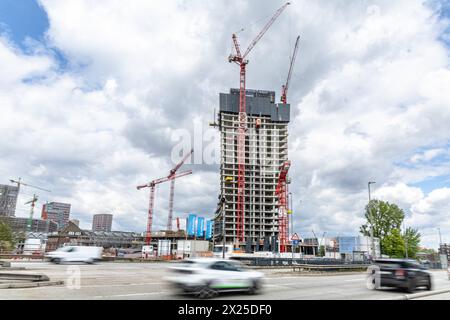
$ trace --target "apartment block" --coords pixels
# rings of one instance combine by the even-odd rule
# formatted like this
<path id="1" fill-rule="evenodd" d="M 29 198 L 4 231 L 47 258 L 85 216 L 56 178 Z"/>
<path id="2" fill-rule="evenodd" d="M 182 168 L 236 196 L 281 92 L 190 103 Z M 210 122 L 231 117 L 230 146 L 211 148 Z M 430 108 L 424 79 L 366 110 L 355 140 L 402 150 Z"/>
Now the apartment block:
<path id="1" fill-rule="evenodd" d="M 45 220 L 49 220 L 54 222 L 58 224 L 58 229 L 62 229 L 66 227 L 68 223 L 70 218 L 70 214 L 71 204 L 56 202 L 51 202 L 43 205 L 42 210 L 41 218 Z"/>
<path id="2" fill-rule="evenodd" d="M 110 232 L 112 227 L 113 214 L 97 214 L 93 216 L 92 232 L 93 231 L 105 231 Z"/>
<path id="3" fill-rule="evenodd" d="M 15 216 L 15 212 L 19 190 L 19 187 L 15 186 L 5 185 L 0 185 L 0 216 L 13 217 Z"/>

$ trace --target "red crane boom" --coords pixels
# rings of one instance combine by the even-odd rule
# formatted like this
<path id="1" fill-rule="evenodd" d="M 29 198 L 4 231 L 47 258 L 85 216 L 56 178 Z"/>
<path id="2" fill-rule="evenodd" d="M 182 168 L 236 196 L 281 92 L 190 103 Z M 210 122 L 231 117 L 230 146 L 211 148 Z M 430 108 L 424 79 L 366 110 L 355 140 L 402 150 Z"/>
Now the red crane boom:
<path id="1" fill-rule="evenodd" d="M 288 1 L 280 8 L 277 11 L 252 42 L 243 55 L 241 55 L 240 46 L 238 42 L 236 34 L 232 34 L 232 38 L 236 53 L 235 55 L 231 54 L 228 59 L 229 63 L 234 62 L 240 66 L 240 83 L 239 106 L 239 124 L 237 144 L 238 182 L 238 188 L 237 193 L 238 197 L 237 206 L 237 239 L 240 243 L 244 241 L 244 232 L 245 190 L 245 136 L 247 128 L 246 99 L 246 66 L 249 61 L 244 59 L 245 58 L 289 4 L 290 4 Z"/>
<path id="2" fill-rule="evenodd" d="M 286 252 L 287 248 L 288 237 L 287 220 L 287 214 L 286 210 L 287 204 L 286 197 L 286 193 L 287 183 L 286 185 L 287 176 L 291 163 L 290 161 L 287 161 L 281 165 L 277 186 L 275 191 L 278 198 L 278 205 L 279 209 L 278 216 L 278 232 L 279 236 L 280 252 Z"/>
<path id="3" fill-rule="evenodd" d="M 281 102 L 285 104 L 287 103 L 287 94 L 292 74 L 293 68 L 294 67 L 297 54 L 300 37 L 299 35 L 296 40 L 296 41 L 293 54 L 291 58 L 291 61 L 289 70 L 286 82 L 282 87 Z"/>
<path id="4" fill-rule="evenodd" d="M 166 177 L 157 179 L 150 182 L 144 185 L 137 186 L 138 191 L 139 190 L 143 188 L 150 188 L 149 206 L 148 213 L 147 227 L 146 236 L 146 244 L 150 245 L 151 239 L 151 234 L 153 215 L 154 202 L 155 192 L 155 187 L 156 185 L 170 180 L 173 181 L 173 180 L 187 175 L 192 174 L 192 170 L 188 170 Z"/>

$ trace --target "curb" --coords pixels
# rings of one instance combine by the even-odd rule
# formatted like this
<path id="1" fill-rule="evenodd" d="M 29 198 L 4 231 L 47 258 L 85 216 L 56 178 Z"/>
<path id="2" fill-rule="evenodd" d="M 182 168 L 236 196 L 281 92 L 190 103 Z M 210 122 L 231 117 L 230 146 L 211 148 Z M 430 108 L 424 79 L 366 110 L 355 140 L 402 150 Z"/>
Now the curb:
<path id="1" fill-rule="evenodd" d="M 40 282 L 20 283 L 16 283 L 0 284 L 0 289 L 10 289 L 39 287 L 50 286 L 63 285 L 65 281 L 42 281 L 44 282 Z"/>
<path id="2" fill-rule="evenodd" d="M 413 294 L 402 295 L 398 297 L 385 299 L 386 300 L 411 300 L 419 298 L 425 297 L 442 294 L 450 292 L 450 288 L 446 289 L 444 289 L 426 292 L 417 293 Z"/>

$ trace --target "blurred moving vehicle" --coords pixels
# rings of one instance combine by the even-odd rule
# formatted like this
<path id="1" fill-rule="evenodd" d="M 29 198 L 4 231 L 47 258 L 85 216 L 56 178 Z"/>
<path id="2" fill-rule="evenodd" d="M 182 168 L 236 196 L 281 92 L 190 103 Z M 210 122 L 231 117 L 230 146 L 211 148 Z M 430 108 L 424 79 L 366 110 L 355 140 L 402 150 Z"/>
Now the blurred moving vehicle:
<path id="1" fill-rule="evenodd" d="M 141 258 L 142 254 L 142 249 L 118 249 L 117 257 L 128 258 L 134 259 Z"/>
<path id="2" fill-rule="evenodd" d="M 448 278 L 450 281 L 450 266 L 447 270 L 448 274 Z"/>
<path id="3" fill-rule="evenodd" d="M 428 290 L 432 290 L 432 278 L 431 273 L 427 271 L 426 267 L 422 266 L 419 262 L 409 259 L 377 259 L 367 271 L 371 270 L 368 280 L 368 286 L 372 289 L 382 287 L 393 287 L 400 288 L 410 293 L 414 292 L 417 287 L 424 287 Z"/>
<path id="4" fill-rule="evenodd" d="M 55 251 L 50 252 L 45 255 L 50 261 L 57 264 L 61 263 L 70 262 L 82 262 L 90 264 L 94 263 L 96 261 L 101 260 L 102 256 L 103 248 L 101 247 L 79 246 L 66 246 L 59 248 Z"/>
<path id="5" fill-rule="evenodd" d="M 210 298 L 216 296 L 221 292 L 244 291 L 250 294 L 255 294 L 261 291 L 264 273 L 244 269 L 240 263 L 236 261 L 210 258 L 199 258 L 197 259 L 190 259 L 178 266 L 168 268 L 172 275 L 165 278 L 169 283 L 178 290 L 180 290 L 184 293 L 188 293 L 193 294 L 200 298 Z"/>
<path id="6" fill-rule="evenodd" d="M 45 240 L 40 239 L 36 238 L 27 238 L 25 241 L 23 249 L 23 254 L 26 255 L 43 255 L 45 252 L 46 243 Z"/>

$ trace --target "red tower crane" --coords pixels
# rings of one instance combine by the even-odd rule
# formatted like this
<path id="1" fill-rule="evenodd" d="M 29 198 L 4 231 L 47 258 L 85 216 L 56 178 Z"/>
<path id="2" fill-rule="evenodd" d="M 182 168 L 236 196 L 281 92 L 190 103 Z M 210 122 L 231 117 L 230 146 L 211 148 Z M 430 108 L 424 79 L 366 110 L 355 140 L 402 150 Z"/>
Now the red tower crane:
<path id="1" fill-rule="evenodd" d="M 191 151 L 187 154 L 185 156 L 180 163 L 179 163 L 172 169 L 170 171 L 168 178 L 170 181 L 170 190 L 169 205 L 169 209 L 167 226 L 167 230 L 172 231 L 173 211 L 174 194 L 175 182 L 176 173 L 178 170 L 191 155 L 193 153 L 193 149 L 191 149 Z"/>
<path id="2" fill-rule="evenodd" d="M 150 245 L 151 239 L 151 231 L 152 227 L 153 213 L 155 193 L 155 186 L 158 184 L 169 181 L 173 181 L 173 180 L 187 175 L 192 174 L 192 170 L 188 170 L 170 176 L 154 180 L 148 183 L 148 184 L 137 186 L 138 191 L 139 190 L 143 188 L 149 187 L 150 189 L 149 207 L 148 212 L 148 216 L 146 236 L 146 244 Z"/>
<path id="3" fill-rule="evenodd" d="M 249 61 L 245 59 L 250 52 L 274 22 L 281 14 L 290 3 L 288 2 L 278 9 L 274 15 L 252 42 L 243 55 L 242 56 L 236 34 L 231 35 L 235 48 L 236 54 L 230 54 L 228 59 L 229 63 L 234 62 L 240 66 L 240 83 L 239 106 L 239 124 L 237 144 L 238 179 L 238 184 L 237 219 L 237 239 L 240 243 L 244 241 L 244 232 L 245 190 L 245 136 L 247 128 L 246 99 L 246 66 Z"/>
<path id="4" fill-rule="evenodd" d="M 299 45 L 300 36 L 298 36 L 296 40 L 296 41 L 293 54 L 291 58 L 291 61 L 289 70 L 286 82 L 282 87 L 281 98 L 281 102 L 285 104 L 287 103 L 287 94 L 292 74 L 293 68 L 294 67 Z"/>
<path id="5" fill-rule="evenodd" d="M 287 161 L 281 165 L 278 181 L 276 188 L 276 194 L 278 198 L 278 209 L 279 207 L 278 216 L 278 232 L 279 236 L 280 252 L 286 252 L 288 239 L 287 218 L 287 214 L 286 210 L 287 204 L 286 198 L 287 176 L 291 163 L 290 161 Z"/>

